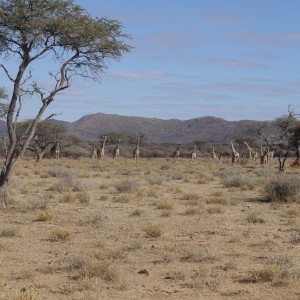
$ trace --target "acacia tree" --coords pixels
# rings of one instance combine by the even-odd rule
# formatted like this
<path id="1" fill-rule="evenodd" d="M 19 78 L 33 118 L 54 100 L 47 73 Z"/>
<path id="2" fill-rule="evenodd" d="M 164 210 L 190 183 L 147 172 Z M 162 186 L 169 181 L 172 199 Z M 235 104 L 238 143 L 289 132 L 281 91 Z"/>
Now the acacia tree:
<path id="1" fill-rule="evenodd" d="M 295 149 L 295 131 L 294 129 L 297 123 L 297 120 L 290 112 L 288 116 L 283 116 L 276 119 L 272 122 L 273 126 L 273 130 L 272 134 L 268 128 L 271 124 L 269 122 L 261 122 L 250 130 L 266 144 L 269 149 L 273 149 L 276 156 L 278 160 L 278 167 L 279 171 L 283 172 L 285 167 L 285 163 L 291 151 Z"/>
<path id="2" fill-rule="evenodd" d="M 37 125 L 34 137 L 29 144 L 27 148 L 28 150 L 33 152 L 36 156 L 36 162 L 40 162 L 43 158 L 47 149 L 50 145 L 54 144 L 58 140 L 59 140 L 66 131 L 66 127 L 64 125 L 46 120 L 46 121 L 41 122 Z M 26 133 L 28 127 L 32 120 L 26 120 L 28 121 L 21 122 L 17 124 L 17 137 L 21 144 L 20 146 L 22 146 L 23 139 L 22 138 Z"/>
<path id="3" fill-rule="evenodd" d="M 125 42 L 130 36 L 123 33 L 123 28 L 119 21 L 106 18 L 93 18 L 81 7 L 74 4 L 72 0 L 0 0 L 0 52 L 3 62 L 0 66 L 11 85 L 8 100 L 8 108 L 6 118 L 9 143 L 5 160 L 3 164 L 0 176 L 0 197 L 4 208 L 8 207 L 7 187 L 10 176 L 17 163 L 22 157 L 26 149 L 34 136 L 37 125 L 41 120 L 46 109 L 53 101 L 58 94 L 70 87 L 72 78 L 78 76 L 98 80 L 107 67 L 107 63 L 110 59 L 119 60 L 123 54 L 130 51 L 131 47 Z M 16 133 L 16 126 L 22 110 L 22 105 L 25 99 L 32 104 L 41 101 L 35 116 L 30 123 L 25 133 L 20 151 L 16 152 L 18 141 Z M 47 90 L 41 83 L 33 68 L 44 62 L 47 62 L 47 67 L 43 72 L 51 79 L 53 84 L 52 88 L 47 85 Z M 8 63 L 14 66 L 8 68 Z M 52 64 L 48 64 L 51 59 Z"/>

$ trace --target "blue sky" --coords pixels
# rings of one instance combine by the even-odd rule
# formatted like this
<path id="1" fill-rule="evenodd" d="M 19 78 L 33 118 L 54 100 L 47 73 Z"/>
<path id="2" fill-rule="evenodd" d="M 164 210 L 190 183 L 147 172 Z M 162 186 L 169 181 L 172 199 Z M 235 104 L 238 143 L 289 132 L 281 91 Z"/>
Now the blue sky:
<path id="1" fill-rule="evenodd" d="M 286 113 L 289 104 L 300 114 L 300 1 L 296 0 L 159 0 L 88 0 L 74 0 L 94 16 L 116 19 L 124 24 L 124 32 L 132 36 L 132 40 L 128 41 L 134 48 L 132 52 L 124 56 L 120 62 L 111 62 L 108 71 L 103 75 L 100 83 L 79 78 L 73 81 L 73 86 L 58 97 L 49 109 L 47 114 L 64 112 L 57 118 L 68 121 L 74 121 L 85 115 L 100 112 L 112 114 L 168 119 L 174 118 L 184 120 L 209 115 L 231 120 L 251 119 L 260 120 L 271 120 Z M 31 109 L 26 109 L 25 116 L 30 117 Z"/>

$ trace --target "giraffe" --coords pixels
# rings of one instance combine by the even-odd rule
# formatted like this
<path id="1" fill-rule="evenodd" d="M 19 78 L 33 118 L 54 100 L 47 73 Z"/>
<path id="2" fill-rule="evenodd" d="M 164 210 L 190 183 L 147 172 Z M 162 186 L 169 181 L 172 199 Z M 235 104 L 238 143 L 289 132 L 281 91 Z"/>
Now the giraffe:
<path id="1" fill-rule="evenodd" d="M 117 145 L 113 150 L 113 159 L 114 163 L 116 162 L 119 157 L 120 151 L 120 143 L 121 139 L 118 139 L 118 143 Z"/>
<path id="2" fill-rule="evenodd" d="M 92 159 L 97 159 L 97 149 L 95 145 L 94 145 L 92 149 L 91 156 L 92 154 Z"/>
<path id="3" fill-rule="evenodd" d="M 59 161 L 60 149 L 60 142 L 57 140 L 50 150 L 50 158 L 54 158 L 58 161 Z"/>
<path id="4" fill-rule="evenodd" d="M 173 161 L 179 161 L 180 150 L 182 145 L 182 143 L 181 143 L 174 152 L 173 155 Z"/>
<path id="5" fill-rule="evenodd" d="M 249 159 L 252 160 L 256 161 L 257 157 L 257 151 L 249 146 L 249 145 L 245 140 L 244 144 L 247 148 L 249 155 Z"/>
<path id="6" fill-rule="evenodd" d="M 197 147 L 194 143 L 194 147 L 191 153 L 190 154 L 191 162 L 192 162 L 196 159 L 197 155 L 196 149 L 197 151 Z"/>
<path id="7" fill-rule="evenodd" d="M 269 147 L 268 160 L 268 161 L 271 165 L 274 156 L 275 150 L 275 148 L 276 144 L 273 144 L 273 145 Z"/>
<path id="8" fill-rule="evenodd" d="M 212 149 L 212 157 L 215 162 L 218 158 L 214 150 L 214 146 Z"/>
<path id="9" fill-rule="evenodd" d="M 232 164 L 235 164 L 233 163 L 238 164 L 240 161 L 240 155 L 235 149 L 232 141 L 231 140 L 232 155 Z"/>
<path id="10" fill-rule="evenodd" d="M 140 137 L 137 137 L 136 140 L 136 146 L 133 152 L 133 156 L 134 156 L 136 162 L 136 166 L 138 166 L 138 161 L 140 152 L 139 148 L 140 144 L 139 146 L 140 141 Z"/>
<path id="11" fill-rule="evenodd" d="M 268 163 L 269 153 L 269 149 L 267 146 L 263 152 L 262 145 L 261 147 L 261 153 L 260 160 L 261 164 L 266 164 Z"/>
<path id="12" fill-rule="evenodd" d="M 103 140 L 101 145 L 97 150 L 97 162 L 100 158 L 101 161 L 103 161 L 105 153 L 105 145 L 107 138 L 107 136 L 103 136 Z"/>

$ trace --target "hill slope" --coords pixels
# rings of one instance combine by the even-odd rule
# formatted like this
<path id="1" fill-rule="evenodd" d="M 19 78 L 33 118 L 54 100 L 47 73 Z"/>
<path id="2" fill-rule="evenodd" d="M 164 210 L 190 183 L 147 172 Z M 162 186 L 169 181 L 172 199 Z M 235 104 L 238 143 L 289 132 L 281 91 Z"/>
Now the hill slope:
<path id="1" fill-rule="evenodd" d="M 206 140 L 212 142 L 227 142 L 239 135 L 249 135 L 248 129 L 250 125 L 254 124 L 257 122 L 245 120 L 239 121 L 227 121 L 223 119 L 209 116 L 192 119 L 183 121 L 175 119 L 165 120 L 152 118 L 134 117 L 98 113 L 95 114 L 87 115 L 76 121 L 69 124 L 69 128 L 72 133 L 78 134 L 87 139 L 97 139 L 99 135 L 111 132 L 125 132 L 133 135 L 137 135 L 141 133 L 145 134 L 150 142 L 157 143 L 169 142 L 178 143 L 186 143 L 195 140 Z"/>

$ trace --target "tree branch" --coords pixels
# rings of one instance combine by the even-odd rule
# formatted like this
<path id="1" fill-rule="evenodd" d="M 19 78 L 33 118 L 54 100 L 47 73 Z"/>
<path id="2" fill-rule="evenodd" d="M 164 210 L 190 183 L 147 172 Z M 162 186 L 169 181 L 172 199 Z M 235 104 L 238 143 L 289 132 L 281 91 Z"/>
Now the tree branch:
<path id="1" fill-rule="evenodd" d="M 7 76 L 10 81 L 14 82 L 14 80 L 11 76 L 6 68 L 2 63 L 0 66 L 2 69 L 3 69 Z"/>

